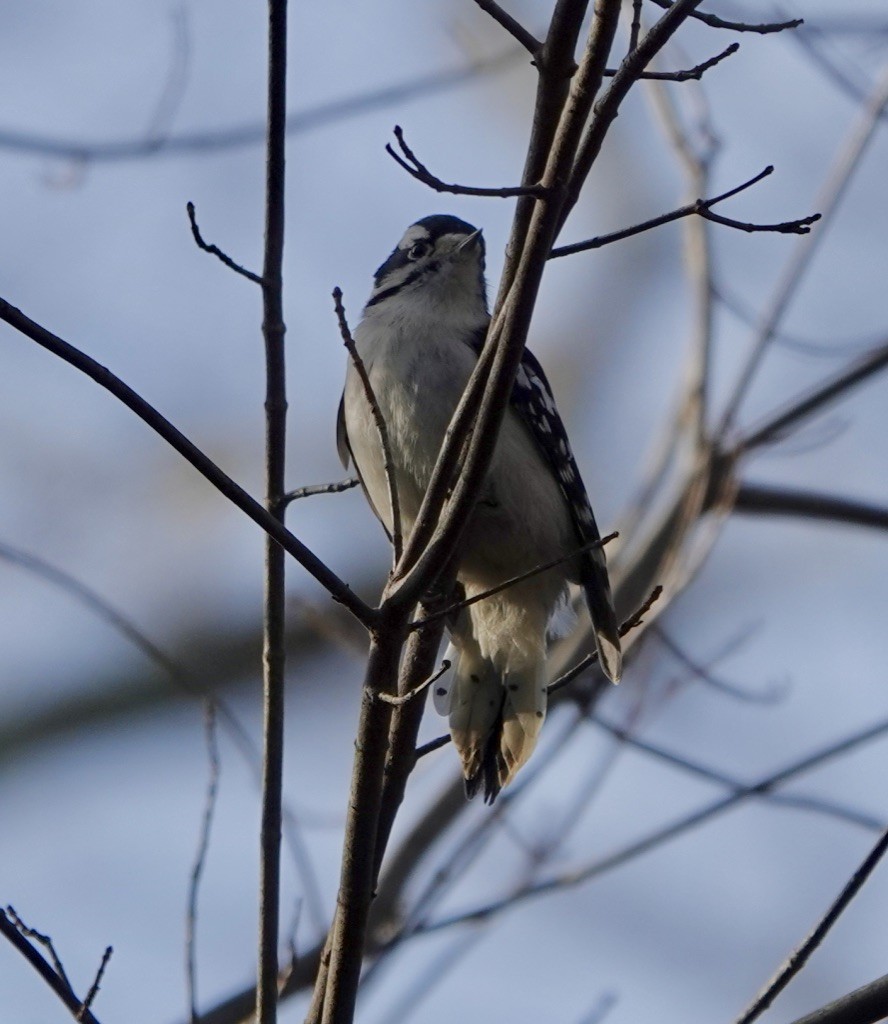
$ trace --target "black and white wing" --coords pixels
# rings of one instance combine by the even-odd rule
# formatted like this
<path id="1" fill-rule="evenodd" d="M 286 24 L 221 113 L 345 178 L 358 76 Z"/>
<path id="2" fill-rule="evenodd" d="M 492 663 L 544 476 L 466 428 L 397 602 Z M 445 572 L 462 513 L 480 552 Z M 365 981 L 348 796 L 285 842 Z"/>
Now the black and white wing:
<path id="1" fill-rule="evenodd" d="M 580 546 L 601 539 L 588 496 L 546 376 L 537 359 L 525 348 L 510 399 L 511 406 L 527 428 L 550 467 L 566 499 Z M 580 580 L 592 620 L 600 662 L 605 674 L 616 683 L 620 678 L 622 661 L 619 628 L 613 604 L 604 550 L 596 548 L 580 556 Z"/>

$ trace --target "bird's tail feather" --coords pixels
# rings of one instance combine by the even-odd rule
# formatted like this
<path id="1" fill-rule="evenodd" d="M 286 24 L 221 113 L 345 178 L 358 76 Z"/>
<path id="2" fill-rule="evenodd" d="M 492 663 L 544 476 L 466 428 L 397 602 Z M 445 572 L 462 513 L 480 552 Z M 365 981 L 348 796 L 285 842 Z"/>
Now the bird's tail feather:
<path id="1" fill-rule="evenodd" d="M 468 797 L 483 789 L 485 802 L 490 803 L 526 762 L 534 749 L 545 716 L 547 700 L 544 659 L 527 659 L 519 667 L 501 671 L 474 644 L 462 646 L 456 666 L 450 697 L 449 716 L 450 731 L 461 760 Z"/>
<path id="2" fill-rule="evenodd" d="M 604 553 L 595 549 L 582 559 L 580 578 L 592 621 L 600 664 L 606 676 L 615 683 L 619 682 L 622 670 L 622 658 L 619 625 L 614 607 Z"/>

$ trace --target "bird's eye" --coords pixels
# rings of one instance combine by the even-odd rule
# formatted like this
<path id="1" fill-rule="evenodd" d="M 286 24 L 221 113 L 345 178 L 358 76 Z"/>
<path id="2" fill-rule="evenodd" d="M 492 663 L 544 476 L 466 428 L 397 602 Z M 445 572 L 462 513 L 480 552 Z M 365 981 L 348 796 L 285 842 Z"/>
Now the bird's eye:
<path id="1" fill-rule="evenodd" d="M 409 259 L 414 261 L 419 259 L 427 253 L 429 249 L 429 243 L 424 241 L 418 241 L 411 246 L 407 254 Z"/>

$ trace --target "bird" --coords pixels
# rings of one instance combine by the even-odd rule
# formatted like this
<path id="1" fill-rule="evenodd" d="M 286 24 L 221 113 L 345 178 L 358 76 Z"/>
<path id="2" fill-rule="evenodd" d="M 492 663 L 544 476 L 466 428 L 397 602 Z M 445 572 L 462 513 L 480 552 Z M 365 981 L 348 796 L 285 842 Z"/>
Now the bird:
<path id="1" fill-rule="evenodd" d="M 525 347 L 489 468 L 458 551 L 457 592 L 467 600 L 559 557 L 562 563 L 453 612 L 447 622 L 455 661 L 451 683 L 436 687 L 436 704 L 449 720 L 449 729 L 461 763 L 468 798 L 483 790 L 485 802 L 491 803 L 531 756 L 545 717 L 547 697 L 546 652 L 550 621 L 567 596 L 569 582 L 581 585 L 590 614 L 600 665 L 611 681 L 619 681 L 622 661 L 620 638 L 603 548 L 589 546 L 601 536 L 546 375 L 536 358 Z M 480 354 L 490 321 L 485 278 L 485 246 L 482 231 L 453 215 L 434 214 L 412 224 L 374 276 L 373 288 L 352 336 L 385 428 L 403 532 L 406 538 L 415 522 L 452 416 Z M 337 419 L 337 450 L 346 469 L 352 462 L 371 508 L 391 538 L 393 520 L 384 455 L 370 399 L 354 360 L 350 359 Z"/>

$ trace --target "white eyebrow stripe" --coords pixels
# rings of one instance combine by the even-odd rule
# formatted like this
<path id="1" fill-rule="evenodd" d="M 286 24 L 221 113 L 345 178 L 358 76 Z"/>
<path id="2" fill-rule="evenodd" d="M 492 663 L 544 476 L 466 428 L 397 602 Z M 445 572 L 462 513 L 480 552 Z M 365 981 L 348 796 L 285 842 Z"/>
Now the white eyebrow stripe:
<path id="1" fill-rule="evenodd" d="M 398 248 L 403 250 L 409 248 L 419 240 L 429 241 L 430 234 L 427 228 L 418 224 L 413 224 L 405 233 L 398 245 Z"/>

